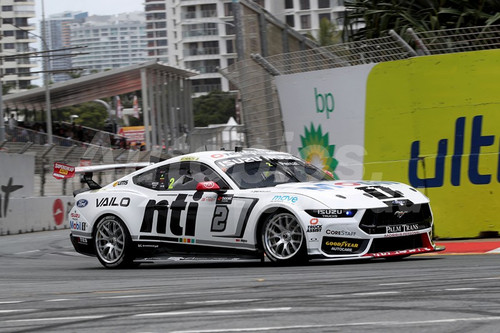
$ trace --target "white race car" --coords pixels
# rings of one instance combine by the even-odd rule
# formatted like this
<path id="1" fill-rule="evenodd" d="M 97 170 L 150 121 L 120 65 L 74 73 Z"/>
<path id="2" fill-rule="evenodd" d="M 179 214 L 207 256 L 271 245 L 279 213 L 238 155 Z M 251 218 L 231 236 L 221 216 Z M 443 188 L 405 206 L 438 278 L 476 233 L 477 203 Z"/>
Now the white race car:
<path id="1" fill-rule="evenodd" d="M 101 188 L 87 176 L 91 189 L 75 194 L 76 203 L 69 213 L 70 237 L 75 249 L 80 253 L 97 256 L 102 265 L 109 268 L 127 267 L 162 255 L 213 258 L 267 258 L 274 262 L 286 264 L 304 262 L 310 259 L 337 260 L 386 257 L 398 259 L 413 254 L 438 251 L 431 238 L 433 220 L 428 198 L 412 187 L 401 183 L 385 181 L 336 181 L 330 175 L 290 154 L 266 150 L 244 149 L 246 150 L 201 152 L 172 158 L 143 168 Z M 69 168 L 58 167 L 67 174 Z"/>

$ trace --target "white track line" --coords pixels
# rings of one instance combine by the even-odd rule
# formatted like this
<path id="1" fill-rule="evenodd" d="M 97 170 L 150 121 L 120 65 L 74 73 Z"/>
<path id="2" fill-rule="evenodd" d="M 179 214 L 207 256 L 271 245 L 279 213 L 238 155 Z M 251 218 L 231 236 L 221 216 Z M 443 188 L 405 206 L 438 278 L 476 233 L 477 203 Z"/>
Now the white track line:
<path id="1" fill-rule="evenodd" d="M 75 321 L 79 320 L 96 319 L 103 318 L 107 316 L 99 315 L 95 315 L 93 316 L 77 316 L 65 317 L 43 318 L 19 319 L 15 320 L 6 320 L 2 322 L 7 323 L 12 323 L 29 322 L 33 322 L 54 321 Z"/>
<path id="2" fill-rule="evenodd" d="M 23 301 L 16 300 L 14 301 L 0 301 L 0 305 L 3 304 L 13 304 L 22 303 Z"/>
<path id="3" fill-rule="evenodd" d="M 21 312 L 25 312 L 36 311 L 36 309 L 14 309 L 10 310 L 0 310 L 0 314 L 7 313 Z"/>
<path id="4" fill-rule="evenodd" d="M 14 255 L 20 255 L 32 253 L 39 252 L 41 251 L 37 249 L 37 250 L 26 251 L 22 252 L 14 253 Z"/>
<path id="5" fill-rule="evenodd" d="M 210 314 L 214 315 L 237 314 L 245 313 L 264 312 L 282 312 L 291 310 L 291 307 L 282 307 L 280 308 L 257 308 L 253 309 L 231 310 L 210 310 L 188 311 L 161 312 L 155 313 L 146 313 L 134 315 L 134 317 L 147 317 L 168 316 L 193 315 L 201 315 Z"/>
<path id="6" fill-rule="evenodd" d="M 369 322 L 357 322 L 340 324 L 322 325 L 305 325 L 283 326 L 275 326 L 252 328 L 231 328 L 223 329 L 193 330 L 174 331 L 170 333 L 204 333 L 227 332 L 259 332 L 264 331 L 285 330 L 283 331 L 296 330 L 302 331 L 311 330 L 322 328 L 337 328 L 357 326 L 368 326 L 377 327 L 381 326 L 388 327 L 392 327 L 409 326 L 427 324 L 442 324 L 464 322 L 485 322 L 498 321 L 500 320 L 500 316 L 495 316 L 491 317 L 456 318 L 418 321 L 391 321 Z"/>

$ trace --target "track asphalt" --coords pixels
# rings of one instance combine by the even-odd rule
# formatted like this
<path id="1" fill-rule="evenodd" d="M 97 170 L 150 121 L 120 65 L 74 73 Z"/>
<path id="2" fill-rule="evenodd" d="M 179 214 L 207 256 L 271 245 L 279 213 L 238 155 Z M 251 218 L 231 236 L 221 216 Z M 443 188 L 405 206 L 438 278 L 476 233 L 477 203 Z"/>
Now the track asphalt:
<path id="1" fill-rule="evenodd" d="M 494 239 L 479 239 L 457 240 L 438 240 L 434 242 L 439 246 L 443 246 L 447 248 L 443 251 L 437 253 L 440 254 L 500 254 L 500 238 L 496 238 Z"/>

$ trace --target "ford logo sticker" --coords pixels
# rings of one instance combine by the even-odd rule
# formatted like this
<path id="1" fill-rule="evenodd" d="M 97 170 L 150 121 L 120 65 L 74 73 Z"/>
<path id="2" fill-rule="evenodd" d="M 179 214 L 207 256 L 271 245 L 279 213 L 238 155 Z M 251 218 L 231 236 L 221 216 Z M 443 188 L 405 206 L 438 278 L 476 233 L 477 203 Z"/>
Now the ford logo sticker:
<path id="1" fill-rule="evenodd" d="M 88 202 L 86 199 L 81 199 L 77 201 L 77 204 L 76 202 L 77 207 L 82 208 L 86 206 L 87 206 Z"/>

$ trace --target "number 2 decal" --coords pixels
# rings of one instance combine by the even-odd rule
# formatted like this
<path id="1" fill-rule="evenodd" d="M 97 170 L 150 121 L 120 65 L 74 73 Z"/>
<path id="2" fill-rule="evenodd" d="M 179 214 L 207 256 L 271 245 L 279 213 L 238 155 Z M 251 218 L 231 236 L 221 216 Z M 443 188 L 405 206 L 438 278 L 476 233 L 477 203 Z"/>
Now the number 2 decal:
<path id="1" fill-rule="evenodd" d="M 211 227 L 211 231 L 216 232 L 222 232 L 226 229 L 229 210 L 227 206 L 223 205 L 217 205 L 215 209 L 212 221 Z"/>
<path id="2" fill-rule="evenodd" d="M 169 184 L 168 189 L 173 189 L 173 185 L 175 181 L 175 178 L 170 178 L 169 180 Z"/>

